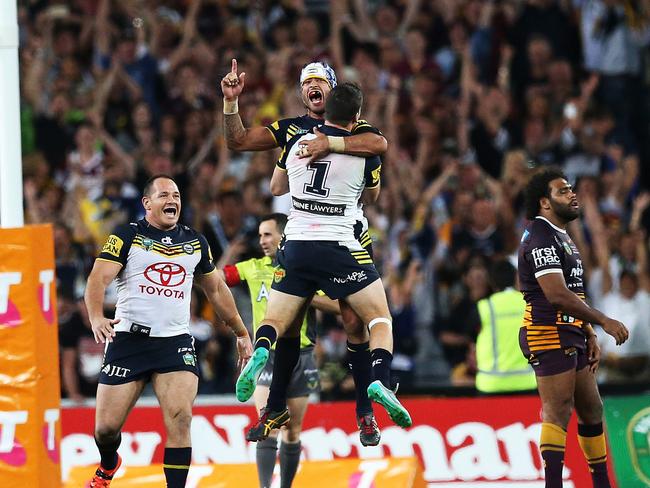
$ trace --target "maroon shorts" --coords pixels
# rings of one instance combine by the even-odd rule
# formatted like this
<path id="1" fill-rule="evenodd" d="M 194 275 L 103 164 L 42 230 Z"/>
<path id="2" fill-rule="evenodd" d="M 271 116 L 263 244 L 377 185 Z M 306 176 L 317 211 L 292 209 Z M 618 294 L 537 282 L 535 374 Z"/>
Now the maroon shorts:
<path id="1" fill-rule="evenodd" d="M 547 376 L 559 374 L 571 370 L 580 371 L 589 364 L 585 348 L 570 346 L 554 349 L 531 352 L 528 346 L 526 336 L 526 327 L 521 327 L 519 335 L 519 341 L 522 352 L 533 368 L 536 376 Z"/>

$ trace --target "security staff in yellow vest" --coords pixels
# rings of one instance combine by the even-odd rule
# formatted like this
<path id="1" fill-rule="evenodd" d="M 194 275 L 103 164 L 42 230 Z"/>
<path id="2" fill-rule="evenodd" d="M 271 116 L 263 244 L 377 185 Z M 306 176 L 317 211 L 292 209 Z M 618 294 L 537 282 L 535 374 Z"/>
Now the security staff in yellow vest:
<path id="1" fill-rule="evenodd" d="M 491 281 L 496 292 L 477 303 L 481 324 L 476 343 L 476 360 L 477 364 L 476 389 L 483 393 L 501 393 L 533 390 L 537 387 L 533 369 L 519 350 L 518 334 L 523 320 L 525 309 L 525 302 L 520 292 L 514 288 L 516 271 L 506 259 L 494 263 L 491 269 Z"/>

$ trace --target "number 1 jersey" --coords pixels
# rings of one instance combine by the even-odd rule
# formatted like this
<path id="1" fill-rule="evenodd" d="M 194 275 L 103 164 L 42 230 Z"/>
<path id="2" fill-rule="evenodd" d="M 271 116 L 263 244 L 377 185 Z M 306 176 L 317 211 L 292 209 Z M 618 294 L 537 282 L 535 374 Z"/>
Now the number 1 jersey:
<path id="1" fill-rule="evenodd" d="M 292 206 L 285 232 L 286 240 L 334 241 L 345 242 L 354 240 L 354 226 L 358 218 L 358 203 L 364 188 L 375 188 L 380 182 L 381 160 L 377 157 L 366 158 L 344 154 L 331 153 L 322 160 L 309 163 L 307 159 L 300 159 L 297 154 L 301 142 L 315 138 L 314 134 L 305 134 L 294 138 L 288 143 L 277 166 L 288 173 L 289 189 L 292 200 Z M 326 125 L 318 129 L 327 136 L 350 136 L 349 131 Z"/>

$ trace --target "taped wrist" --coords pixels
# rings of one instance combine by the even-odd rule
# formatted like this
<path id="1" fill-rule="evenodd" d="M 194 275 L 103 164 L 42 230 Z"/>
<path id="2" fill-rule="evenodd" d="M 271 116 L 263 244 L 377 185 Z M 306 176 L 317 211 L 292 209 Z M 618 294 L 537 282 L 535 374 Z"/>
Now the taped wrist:
<path id="1" fill-rule="evenodd" d="M 232 100 L 234 101 L 229 101 L 224 98 L 223 103 L 223 113 L 226 115 L 233 115 L 238 113 L 238 99 Z"/>
<path id="2" fill-rule="evenodd" d="M 339 153 L 343 153 L 345 150 L 345 142 L 344 137 L 338 136 L 328 136 L 328 140 L 329 148 L 331 152 Z"/>

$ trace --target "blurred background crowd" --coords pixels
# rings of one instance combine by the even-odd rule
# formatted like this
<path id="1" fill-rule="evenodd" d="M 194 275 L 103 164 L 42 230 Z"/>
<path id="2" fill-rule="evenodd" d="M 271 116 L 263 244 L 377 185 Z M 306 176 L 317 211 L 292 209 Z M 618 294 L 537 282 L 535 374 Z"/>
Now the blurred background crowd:
<path id="1" fill-rule="evenodd" d="M 560 165 L 577 191 L 585 216 L 570 229 L 581 252 L 591 303 L 625 323 L 632 333 L 627 345 L 617 348 L 599 332 L 603 354 L 600 382 L 648 382 L 650 344 L 650 284 L 648 274 L 650 119 L 650 0 L 130 0 L 20 0 L 19 4 L 22 149 L 26 222 L 53 222 L 55 231 L 63 394 L 76 401 L 93 395 L 104 347 L 94 342 L 81 300 L 87 275 L 100 246 L 115 225 L 143 217 L 140 196 L 144 181 L 155 173 L 173 174 L 183 195 L 183 221 L 205 233 L 219 266 L 262 254 L 257 241 L 257 222 L 268 212 L 287 209 L 285 201 L 270 196 L 269 181 L 278 153 L 236 153 L 226 149 L 219 83 L 236 57 L 247 81 L 238 105 L 246 127 L 304 114 L 297 87 L 300 68 L 316 59 L 332 64 L 340 81 L 354 81 L 364 89 L 363 117 L 383 132 L 390 144 L 383 160 L 382 194 L 377 205 L 367 208 L 377 265 L 383 277 L 394 319 L 396 375 L 402 385 L 415 390 L 444 385 L 473 385 L 476 368 L 474 345 L 479 327 L 475 302 L 491 294 L 490 266 L 495 259 L 514 257 L 524 224 L 522 190 L 529 176 L 540 167 Z M 224 327 L 212 327 L 213 317 L 197 293 L 192 308 L 192 332 L 197 340 L 202 374 L 201 393 L 232 393 L 235 376 L 233 337 Z M 320 314 L 317 352 L 325 398 L 350 395 L 351 383 L 345 360 L 345 337 L 337 317 Z M 247 290 L 234 290 L 243 318 L 251 323 Z"/>

